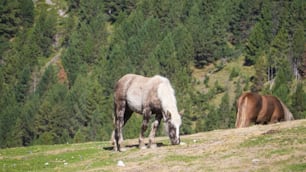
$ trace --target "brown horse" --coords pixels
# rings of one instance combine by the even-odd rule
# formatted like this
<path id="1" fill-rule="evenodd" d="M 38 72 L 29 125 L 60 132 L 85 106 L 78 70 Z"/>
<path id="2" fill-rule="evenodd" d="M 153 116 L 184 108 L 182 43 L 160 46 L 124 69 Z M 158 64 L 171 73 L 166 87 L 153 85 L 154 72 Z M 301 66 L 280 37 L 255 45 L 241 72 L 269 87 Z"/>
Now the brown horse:
<path id="1" fill-rule="evenodd" d="M 235 126 L 238 128 L 250 126 L 249 125 L 254 122 L 256 124 L 264 124 L 277 123 L 275 122 L 294 120 L 292 113 L 291 113 L 281 100 L 274 96 L 268 95 L 260 95 L 256 93 L 246 92 L 248 93 L 243 93 L 239 98 L 237 102 L 237 115 L 236 122 Z"/>
<path id="2" fill-rule="evenodd" d="M 120 146 L 123 140 L 122 129 L 131 116 L 133 112 L 135 112 L 143 115 L 143 120 L 139 140 L 139 148 L 146 148 L 144 141 L 144 134 L 148 126 L 148 123 L 152 114 L 155 114 L 155 121 L 153 122 L 149 138 L 149 147 L 155 147 L 154 138 L 158 127 L 162 118 L 163 118 L 166 123 L 166 127 L 170 140 L 172 144 L 180 144 L 179 132 L 179 128 L 181 124 L 181 116 L 178 111 L 174 91 L 168 79 L 164 77 L 157 75 L 153 77 L 148 77 L 132 74 L 127 74 L 117 81 L 115 86 L 114 101 L 114 122 L 115 128 L 112 135 L 112 140 L 115 151 L 121 151 Z"/>

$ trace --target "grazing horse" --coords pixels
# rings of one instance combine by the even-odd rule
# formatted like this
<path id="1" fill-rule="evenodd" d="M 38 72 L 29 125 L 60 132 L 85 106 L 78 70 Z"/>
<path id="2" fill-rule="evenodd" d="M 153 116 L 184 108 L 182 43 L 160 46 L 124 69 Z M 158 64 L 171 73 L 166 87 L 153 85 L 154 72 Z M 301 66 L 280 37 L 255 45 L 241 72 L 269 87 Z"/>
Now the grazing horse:
<path id="1" fill-rule="evenodd" d="M 237 102 L 237 114 L 236 123 L 235 125 L 237 128 L 246 127 L 250 125 L 253 121 L 256 124 L 264 124 L 277 123 L 275 122 L 294 120 L 292 113 L 291 113 L 281 100 L 274 96 L 268 95 L 261 95 L 256 93 L 246 92 L 248 93 L 243 93 L 239 98 Z"/>
<path id="2" fill-rule="evenodd" d="M 148 123 L 152 114 L 155 114 L 155 120 L 152 124 L 151 131 L 149 137 L 149 147 L 155 147 L 156 145 L 154 139 L 156 132 L 162 118 L 166 122 L 166 127 L 171 143 L 175 145 L 180 143 L 179 130 L 181 123 L 181 116 L 178 111 L 174 90 L 167 78 L 157 75 L 150 77 L 146 77 L 134 74 L 127 74 L 119 79 L 115 85 L 114 100 L 114 122 L 115 128 L 112 134 L 112 140 L 115 151 L 121 151 L 120 147 L 123 140 L 122 129 L 131 116 L 133 112 L 135 112 L 143 115 L 143 120 L 139 140 L 139 148 L 146 148 L 144 141 L 144 134 L 148 126 Z"/>

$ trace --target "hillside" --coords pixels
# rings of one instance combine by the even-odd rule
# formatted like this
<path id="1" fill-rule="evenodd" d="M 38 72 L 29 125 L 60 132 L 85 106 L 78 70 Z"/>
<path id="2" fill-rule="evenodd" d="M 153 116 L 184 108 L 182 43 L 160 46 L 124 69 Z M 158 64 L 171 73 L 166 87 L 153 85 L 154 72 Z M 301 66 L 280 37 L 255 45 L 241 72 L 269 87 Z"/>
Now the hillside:
<path id="1" fill-rule="evenodd" d="M 92 142 L 76 144 L 69 144 L 46 146 L 35 146 L 4 149 L 0 149 L 0 164 L 1 170 L 5 172 L 24 171 L 83 171 L 93 172 L 98 171 L 168 171 L 257 171 L 290 171 L 301 172 L 306 170 L 306 120 L 295 120 L 295 121 L 279 123 L 271 125 L 258 125 L 247 128 L 235 129 L 217 130 L 182 136 L 182 145 L 174 146 L 169 145 L 168 137 L 157 137 L 158 147 L 154 149 L 148 149 L 140 150 L 136 148 L 137 144 L 137 139 L 124 140 L 124 143 L 128 149 L 124 152 L 113 152 L 109 142 Z M 124 166 L 117 166 L 118 161 L 122 161 Z"/>
<path id="2" fill-rule="evenodd" d="M 241 56 L 236 59 L 230 61 L 224 62 L 221 60 L 210 64 L 202 68 L 192 68 L 192 75 L 196 80 L 197 84 L 195 84 L 194 89 L 202 93 L 207 94 L 211 88 L 214 88 L 216 83 L 226 91 L 216 94 L 214 98 L 210 103 L 219 106 L 222 98 L 226 92 L 230 93 L 230 104 L 234 103 L 236 97 L 235 92 L 236 86 L 238 83 L 241 87 L 245 87 L 245 82 L 240 82 L 249 78 L 255 75 L 255 71 L 254 66 L 246 66 L 242 63 L 244 63 L 244 58 L 245 57 Z M 209 78 L 206 84 L 205 79 Z M 234 74 L 235 76 L 230 77 Z"/>
<path id="3" fill-rule="evenodd" d="M 304 0 L 280 1 L 256 0 L 233 0 L 229 1 L 219 0 L 212 1 L 202 0 L 166 0 L 111 0 L 3 0 L 0 7 L 0 148 L 40 145 L 45 145 L 109 140 L 113 127 L 113 100 L 114 84 L 119 78 L 128 73 L 133 73 L 149 76 L 158 74 L 168 78 L 175 91 L 179 111 L 185 111 L 180 131 L 184 135 L 213 130 L 233 128 L 235 123 L 235 101 L 242 92 L 254 91 L 279 97 L 288 107 L 296 119 L 306 119 L 306 87 L 305 72 L 306 68 L 305 5 Z M 125 138 L 136 138 L 139 134 L 139 125 L 143 117 L 134 114 L 126 126 Z M 163 136 L 160 130 L 158 136 Z"/>

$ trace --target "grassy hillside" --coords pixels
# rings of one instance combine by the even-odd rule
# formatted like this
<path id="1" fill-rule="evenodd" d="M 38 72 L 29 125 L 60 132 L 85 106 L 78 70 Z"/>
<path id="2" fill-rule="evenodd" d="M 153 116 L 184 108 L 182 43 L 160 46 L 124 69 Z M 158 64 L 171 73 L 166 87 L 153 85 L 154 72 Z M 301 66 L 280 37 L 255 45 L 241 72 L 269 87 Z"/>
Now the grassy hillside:
<path id="1" fill-rule="evenodd" d="M 264 126 L 260 125 L 239 129 L 218 130 L 190 135 L 182 136 L 182 145 L 174 146 L 169 145 L 169 140 L 165 137 L 157 138 L 158 147 L 154 149 L 139 150 L 137 147 L 137 139 L 125 140 L 125 144 L 128 149 L 124 152 L 115 152 L 111 150 L 111 144 L 108 142 L 93 142 L 78 144 L 69 144 L 45 146 L 35 146 L 5 149 L 0 149 L 0 171 L 7 171 L 306 171 L 306 120 L 295 120 L 297 121 L 287 122 Z M 124 167 L 117 166 L 118 161 L 123 161 Z"/>
<path id="2" fill-rule="evenodd" d="M 159 74 L 168 78 L 175 91 L 179 111 L 184 111 L 181 133 L 188 134 L 219 129 L 233 128 L 235 123 L 235 100 L 244 91 L 253 90 L 277 96 L 286 104 L 296 119 L 306 119 L 306 87 L 304 74 L 306 61 L 305 40 L 305 4 L 303 0 L 284 1 L 244 0 L 227 1 L 187 0 L 178 1 L 172 0 L 154 1 L 138 0 L 103 0 L 4 0 L 0 5 L 0 34 L 0 53 L 0 108 L 0 148 L 85 142 L 108 140 L 113 129 L 113 95 L 115 82 L 126 73 L 135 73 L 147 76 Z M 136 138 L 139 134 L 139 127 L 142 117 L 135 115 L 128 123 L 124 134 L 125 138 Z M 48 162 L 47 167 L 52 166 Z"/>
<path id="3" fill-rule="evenodd" d="M 239 58 L 228 61 L 224 61 L 220 60 L 214 63 L 212 63 L 200 69 L 192 67 L 193 77 L 196 81 L 195 89 L 205 94 L 209 92 L 209 90 L 214 88 L 216 81 L 226 92 L 230 93 L 231 105 L 234 100 L 235 96 L 236 83 L 241 84 L 241 87 L 244 87 L 247 82 L 243 82 L 255 75 L 255 71 L 254 66 L 247 66 L 243 65 L 244 61 L 244 57 L 240 56 Z M 222 97 L 224 96 L 225 92 L 215 95 L 214 99 L 211 102 L 211 104 L 218 106 L 221 102 Z M 207 83 L 204 82 L 207 78 Z"/>

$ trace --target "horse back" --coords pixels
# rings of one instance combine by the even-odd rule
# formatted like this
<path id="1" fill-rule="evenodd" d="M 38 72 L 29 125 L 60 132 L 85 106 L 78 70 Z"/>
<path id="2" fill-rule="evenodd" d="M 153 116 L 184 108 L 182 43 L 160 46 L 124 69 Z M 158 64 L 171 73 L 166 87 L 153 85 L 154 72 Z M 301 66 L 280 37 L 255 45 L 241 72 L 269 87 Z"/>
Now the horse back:
<path id="1" fill-rule="evenodd" d="M 127 74 L 125 75 L 118 80 L 115 85 L 115 90 L 114 94 L 115 102 L 121 100 L 119 99 L 124 99 L 126 96 L 127 91 L 131 84 L 134 79 L 135 79 L 136 75 L 132 74 Z"/>
<path id="2" fill-rule="evenodd" d="M 157 91 L 159 84 L 163 81 L 161 77 L 157 76 L 151 77 L 145 77 L 140 75 L 132 74 L 127 74 L 120 78 L 117 82 L 115 88 L 115 103 L 118 102 L 125 102 L 128 107 L 133 111 L 141 114 L 144 108 L 149 108 L 153 111 L 157 111 L 157 109 L 160 109 L 160 100 L 159 100 L 157 95 Z"/>

